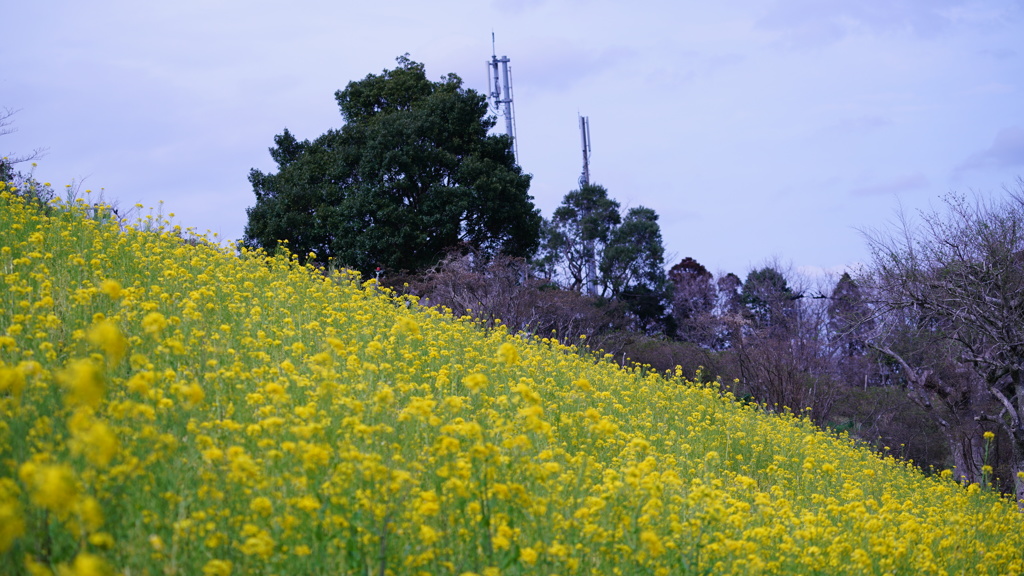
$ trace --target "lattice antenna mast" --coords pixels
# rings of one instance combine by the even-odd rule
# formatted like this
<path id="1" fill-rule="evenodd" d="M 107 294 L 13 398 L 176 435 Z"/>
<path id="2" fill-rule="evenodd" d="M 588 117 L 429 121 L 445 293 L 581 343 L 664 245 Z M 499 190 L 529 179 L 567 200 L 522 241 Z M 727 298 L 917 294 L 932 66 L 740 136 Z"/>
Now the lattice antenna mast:
<path id="1" fill-rule="evenodd" d="M 583 163 L 583 167 L 581 176 L 579 182 L 581 188 L 590 184 L 589 167 L 589 162 L 591 153 L 589 117 L 579 116 L 579 124 L 581 136 Z"/>
<path id="2" fill-rule="evenodd" d="M 579 179 L 580 191 L 590 184 L 589 164 L 591 153 L 589 118 L 579 115 L 579 122 L 583 161 L 582 173 Z M 585 292 L 590 295 L 597 295 L 597 266 L 594 239 L 589 239 L 584 242 L 587 260 L 586 265 Z M 590 216 L 589 209 L 585 208 L 584 219 Z"/>
<path id="3" fill-rule="evenodd" d="M 506 55 L 500 58 L 496 56 L 494 33 L 492 31 L 492 58 L 488 63 L 488 84 L 493 76 L 493 87 L 490 94 L 494 107 L 505 117 L 506 133 L 512 141 L 514 154 L 518 163 L 518 147 L 515 132 L 514 107 L 511 77 L 510 60 Z"/>

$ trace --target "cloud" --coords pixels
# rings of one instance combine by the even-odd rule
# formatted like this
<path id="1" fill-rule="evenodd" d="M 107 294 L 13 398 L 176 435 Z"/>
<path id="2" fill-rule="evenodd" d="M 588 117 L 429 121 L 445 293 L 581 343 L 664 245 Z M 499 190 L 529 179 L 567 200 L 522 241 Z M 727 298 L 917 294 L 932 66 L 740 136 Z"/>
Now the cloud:
<path id="1" fill-rule="evenodd" d="M 894 124 L 893 120 L 887 117 L 878 115 L 867 115 L 863 116 L 851 117 L 841 119 L 823 128 L 821 132 L 830 136 L 837 134 L 847 135 L 857 133 L 865 133 L 881 129 L 890 126 Z"/>
<path id="2" fill-rule="evenodd" d="M 872 34 L 909 33 L 922 37 L 932 37 L 944 31 L 951 23 L 953 10 L 966 3 L 961 0 L 777 0 L 771 7 L 756 23 L 759 28 L 780 33 L 782 42 L 793 47 L 816 47 L 838 42 L 853 34 Z"/>
<path id="3" fill-rule="evenodd" d="M 600 74 L 624 61 L 631 59 L 635 54 L 632 49 L 621 46 L 613 46 L 597 51 L 565 40 L 548 38 L 539 40 L 531 44 L 527 50 L 518 50 L 512 66 L 524 72 L 517 76 L 517 84 L 527 85 L 559 92 L 567 90 L 586 78 Z"/>
<path id="4" fill-rule="evenodd" d="M 853 196 L 871 196 L 887 194 L 893 194 L 925 188 L 929 185 L 929 179 L 923 174 L 919 172 L 912 174 L 904 175 L 883 183 L 852 189 L 848 193 Z"/>
<path id="5" fill-rule="evenodd" d="M 1002 47 L 991 49 L 983 49 L 978 53 L 997 61 L 1007 61 L 1015 59 L 1018 55 L 1017 51 L 1010 48 Z"/>
<path id="6" fill-rule="evenodd" d="M 721 71 L 744 62 L 745 58 L 741 55 L 736 53 L 707 54 L 695 51 L 682 51 L 667 64 L 659 67 L 649 74 L 647 79 L 652 85 L 667 89 L 671 89 L 690 84 L 696 81 L 712 77 Z"/>
<path id="7" fill-rule="evenodd" d="M 1024 166 L 1024 127 L 1018 126 L 1010 126 L 999 131 L 996 135 L 991 146 L 984 150 L 973 154 L 955 168 L 954 172 L 958 173 L 976 169 L 993 168 L 1006 168 L 1018 166 Z"/>
<path id="8" fill-rule="evenodd" d="M 1010 83 L 1002 82 L 992 82 L 985 84 L 976 86 L 970 89 L 968 93 L 982 95 L 998 95 L 1011 94 L 1018 90 L 1016 86 Z"/>
<path id="9" fill-rule="evenodd" d="M 546 3 L 545 0 L 494 0 L 490 3 L 491 8 L 499 11 L 514 14 L 520 14 L 531 10 L 536 9 Z"/>

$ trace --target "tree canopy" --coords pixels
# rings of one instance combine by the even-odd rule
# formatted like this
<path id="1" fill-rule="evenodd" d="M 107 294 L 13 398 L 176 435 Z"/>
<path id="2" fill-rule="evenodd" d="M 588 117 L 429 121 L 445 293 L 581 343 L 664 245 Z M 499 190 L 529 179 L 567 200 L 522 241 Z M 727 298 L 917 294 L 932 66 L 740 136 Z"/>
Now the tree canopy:
<path id="1" fill-rule="evenodd" d="M 709 327 L 717 296 L 712 274 L 701 264 L 691 257 L 686 257 L 670 269 L 668 277 L 673 292 L 672 311 L 677 327 L 677 336 L 682 340 L 713 346 L 714 339 L 712 335 L 715 331 Z"/>
<path id="2" fill-rule="evenodd" d="M 636 328 L 646 332 L 672 331 L 671 320 L 664 312 L 670 298 L 670 287 L 664 269 L 664 248 L 655 210 L 641 206 L 629 209 L 624 216 L 620 212 L 620 203 L 608 196 L 608 191 L 601 185 L 588 184 L 566 194 L 550 221 L 545 222 L 543 230 L 543 254 L 538 262 L 545 273 L 552 279 L 558 278 L 567 289 L 623 302 L 636 322 Z"/>
<path id="3" fill-rule="evenodd" d="M 785 330 L 790 322 L 795 311 L 794 301 L 802 297 L 802 294 L 794 293 L 785 276 L 773 267 L 767 266 L 760 269 L 750 271 L 743 285 L 741 293 L 741 299 L 748 309 L 751 319 L 758 328 L 771 328 Z"/>
<path id="4" fill-rule="evenodd" d="M 551 220 L 545 223 L 544 238 L 544 255 L 541 262 L 551 276 L 562 276 L 567 288 L 579 292 L 596 291 L 599 281 L 597 277 L 597 264 L 601 261 L 615 229 L 619 226 L 622 220 L 619 212 L 620 204 L 608 196 L 608 191 L 601 185 L 589 184 L 566 194 L 561 204 L 555 211 Z"/>
<path id="5" fill-rule="evenodd" d="M 270 153 L 279 168 L 275 174 L 252 169 L 249 176 L 257 203 L 249 209 L 244 244 L 274 250 L 282 240 L 303 260 L 312 251 L 317 263 L 334 263 L 368 273 L 376 269 L 420 271 L 442 259 L 447 251 L 465 246 L 486 254 L 503 253 L 514 256 L 531 256 L 538 246 L 541 218 L 528 192 L 531 177 L 516 164 L 509 136 L 487 134 L 494 123 L 484 95 L 463 87 L 460 77 L 449 73 L 436 82 L 428 80 L 423 64 L 399 56 L 396 68 L 352 82 L 334 95 L 346 124 L 311 141 L 299 140 L 286 129 L 275 137 Z"/>

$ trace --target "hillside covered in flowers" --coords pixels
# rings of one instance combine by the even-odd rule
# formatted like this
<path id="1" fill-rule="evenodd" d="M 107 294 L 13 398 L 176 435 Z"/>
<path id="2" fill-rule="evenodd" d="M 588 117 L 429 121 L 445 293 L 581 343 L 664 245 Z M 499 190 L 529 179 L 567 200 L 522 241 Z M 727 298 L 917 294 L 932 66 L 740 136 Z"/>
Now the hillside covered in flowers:
<path id="1" fill-rule="evenodd" d="M 878 456 L 797 417 L 769 415 L 712 385 L 637 368 L 625 369 L 542 337 L 491 330 L 391 294 L 350 274 L 325 275 L 286 256 L 236 254 L 201 241 L 185 242 L 177 229 L 150 218 L 128 228 L 100 207 L 83 202 L 40 210 L 8 191 L 0 195 L 0 573 L 37 575 L 420 574 L 480 575 L 519 574 L 1015 574 L 1024 572 L 1024 518 L 1014 504 L 976 485 L 959 486 L 946 475 L 926 476 L 912 466 Z"/>

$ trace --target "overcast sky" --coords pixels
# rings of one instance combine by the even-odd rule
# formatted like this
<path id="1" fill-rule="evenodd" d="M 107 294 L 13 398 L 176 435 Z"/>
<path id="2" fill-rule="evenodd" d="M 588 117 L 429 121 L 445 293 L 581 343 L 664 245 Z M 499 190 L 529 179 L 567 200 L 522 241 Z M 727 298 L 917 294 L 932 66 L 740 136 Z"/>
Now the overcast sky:
<path id="1" fill-rule="evenodd" d="M 947 191 L 997 193 L 1024 174 L 1024 0 L 739 0 L 730 2 L 537 0 L 344 2 L 178 1 L 173 2 L 36 0 L 11 3 L 2 10 L 5 24 L 0 53 L 0 107 L 14 108 L 16 133 L 0 137 L 0 154 L 48 148 L 34 174 L 60 188 L 74 180 L 122 205 L 163 203 L 179 224 L 239 239 L 254 197 L 247 179 L 249 169 L 274 170 L 267 150 L 284 127 L 309 140 L 342 123 L 333 95 L 349 82 L 392 67 L 401 53 L 425 64 L 431 80 L 453 71 L 470 87 L 485 92 L 493 29 L 499 55 L 511 58 L 520 165 L 534 176 L 530 193 L 546 218 L 577 183 L 582 163 L 577 114 L 590 117 L 592 144 L 591 178 L 627 207 L 645 205 L 657 211 L 671 263 L 689 255 L 713 270 L 740 274 L 773 258 L 806 270 L 834 270 L 867 258 L 859 229 L 884 226 L 900 205 L 911 211 L 937 204 Z"/>

